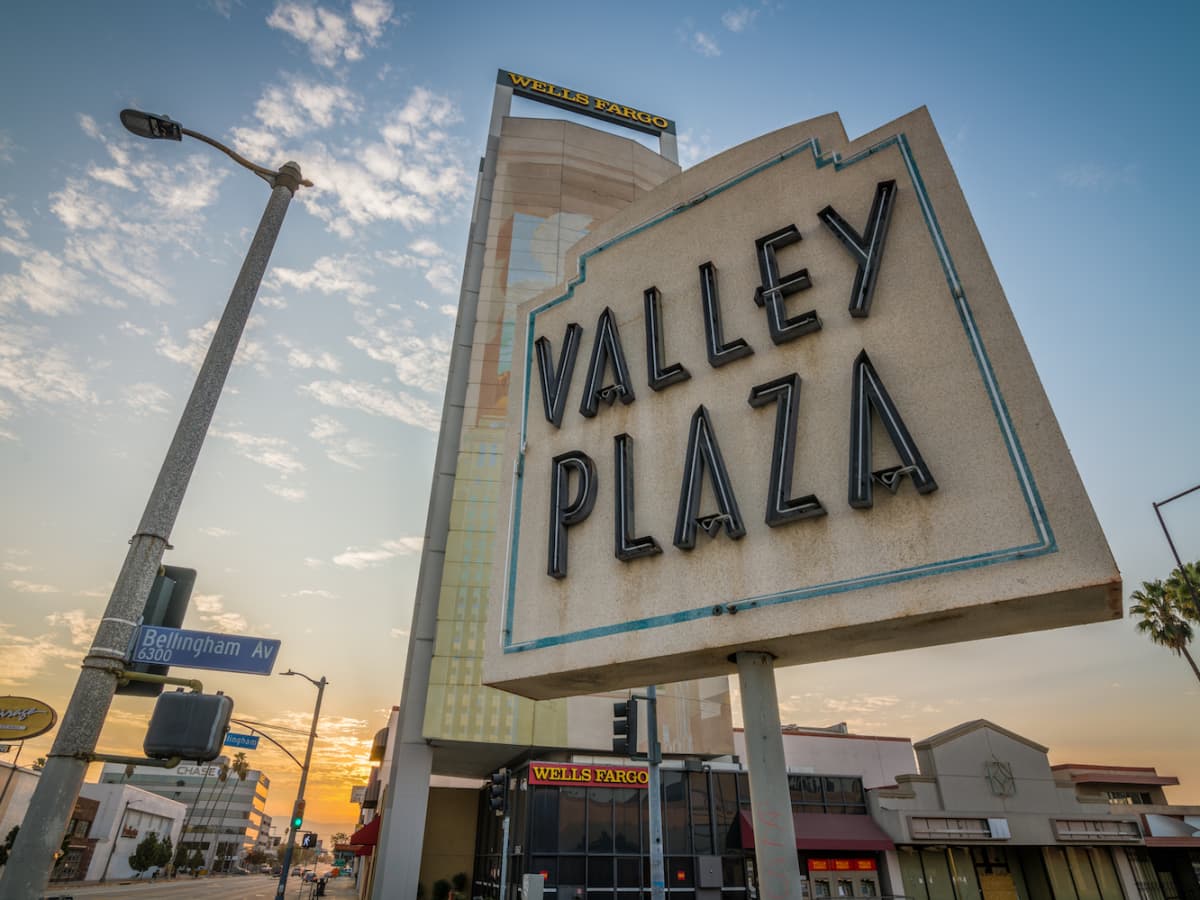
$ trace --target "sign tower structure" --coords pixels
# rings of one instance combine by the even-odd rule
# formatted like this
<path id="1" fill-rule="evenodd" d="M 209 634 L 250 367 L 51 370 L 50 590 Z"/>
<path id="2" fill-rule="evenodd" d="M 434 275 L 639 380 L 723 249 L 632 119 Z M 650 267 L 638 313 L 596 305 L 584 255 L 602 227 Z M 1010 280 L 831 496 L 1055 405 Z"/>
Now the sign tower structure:
<path id="1" fill-rule="evenodd" d="M 674 122 L 651 109 L 502 69 L 498 74 L 485 154 L 481 163 L 463 277 L 400 705 L 390 728 L 378 847 L 368 879 L 376 899 L 411 893 L 422 879 L 420 871 L 424 822 L 431 774 L 485 778 L 532 750 L 609 752 L 611 703 L 625 693 L 570 697 L 567 702 L 542 703 L 483 686 L 480 679 L 493 558 L 504 550 L 506 534 L 495 513 L 507 481 L 500 464 L 515 359 L 513 339 L 517 306 L 563 279 L 567 248 L 638 197 L 679 173 Z M 666 686 L 659 691 L 660 713 L 671 735 L 666 752 L 716 755 L 733 753 L 728 683 L 723 676 Z M 582 120 L 522 116 L 521 101 L 533 101 L 585 116 Z"/>

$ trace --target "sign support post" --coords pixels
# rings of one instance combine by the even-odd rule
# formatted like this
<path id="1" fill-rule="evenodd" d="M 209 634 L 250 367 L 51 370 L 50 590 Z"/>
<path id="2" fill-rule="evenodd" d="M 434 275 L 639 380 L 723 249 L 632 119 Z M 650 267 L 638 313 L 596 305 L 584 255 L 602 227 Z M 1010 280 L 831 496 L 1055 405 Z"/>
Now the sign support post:
<path id="1" fill-rule="evenodd" d="M 760 900 L 793 900 L 801 895 L 801 880 L 796 845 L 773 666 L 775 660 L 769 653 L 741 652 L 735 655 L 740 687 L 756 859 Z"/>
<path id="2" fill-rule="evenodd" d="M 662 760 L 661 747 L 658 736 L 656 686 L 652 684 L 647 687 L 648 778 L 649 800 L 650 867 L 651 895 L 652 900 L 665 900 L 665 870 L 663 854 L 662 803 L 660 764 Z"/>

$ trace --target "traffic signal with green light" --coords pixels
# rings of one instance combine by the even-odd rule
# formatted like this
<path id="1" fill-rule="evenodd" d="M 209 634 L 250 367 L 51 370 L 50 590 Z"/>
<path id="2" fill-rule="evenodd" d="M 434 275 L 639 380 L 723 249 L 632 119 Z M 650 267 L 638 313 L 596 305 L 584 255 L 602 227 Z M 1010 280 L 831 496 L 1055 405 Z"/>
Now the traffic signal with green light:
<path id="1" fill-rule="evenodd" d="M 298 830 L 302 827 L 305 809 L 305 801 L 302 799 L 296 802 L 292 818 L 292 826 L 293 830 Z"/>

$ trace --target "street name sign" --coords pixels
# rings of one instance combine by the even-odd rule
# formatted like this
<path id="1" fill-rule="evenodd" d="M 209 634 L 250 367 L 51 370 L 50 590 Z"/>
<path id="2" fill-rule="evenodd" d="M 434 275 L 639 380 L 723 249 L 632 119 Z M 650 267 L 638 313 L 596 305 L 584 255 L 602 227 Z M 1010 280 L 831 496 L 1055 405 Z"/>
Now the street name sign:
<path id="1" fill-rule="evenodd" d="M 259 742 L 259 736 L 228 732 L 225 737 L 224 745 L 246 749 L 257 749 Z"/>
<path id="2" fill-rule="evenodd" d="M 635 200 L 577 244 L 567 262 L 570 281 L 518 307 L 504 449 L 508 483 L 496 512 L 507 533 L 494 554 L 483 677 L 486 683 L 539 700 L 735 672 L 731 654 L 756 650 L 785 666 L 1120 618 L 1121 578 L 933 123 L 923 107 L 851 142 L 836 113 L 773 132 L 700 163 Z"/>
<path id="3" fill-rule="evenodd" d="M 137 663 L 155 663 L 172 666 L 264 675 L 270 675 L 281 644 L 280 640 L 143 625 L 136 633 L 130 661 Z"/>

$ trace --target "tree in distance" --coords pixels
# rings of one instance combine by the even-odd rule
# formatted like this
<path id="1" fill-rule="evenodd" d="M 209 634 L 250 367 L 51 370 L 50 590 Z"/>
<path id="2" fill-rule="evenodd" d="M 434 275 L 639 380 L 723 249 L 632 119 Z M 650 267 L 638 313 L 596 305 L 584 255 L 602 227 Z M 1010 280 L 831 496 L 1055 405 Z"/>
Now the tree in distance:
<path id="1" fill-rule="evenodd" d="M 1187 562 L 1182 570 L 1176 569 L 1166 579 L 1143 582 L 1142 587 L 1131 594 L 1130 599 L 1134 602 L 1130 609 L 1130 614 L 1137 617 L 1136 628 L 1155 643 L 1186 659 L 1198 681 L 1200 681 L 1200 669 L 1188 648 L 1194 637 L 1193 623 L 1200 623 L 1200 612 L 1194 591 L 1200 590 L 1200 564 Z"/>
<path id="2" fill-rule="evenodd" d="M 134 852 L 128 859 L 130 867 L 138 874 L 138 878 L 145 871 L 153 866 L 158 865 L 158 861 L 161 855 L 161 846 L 154 832 L 149 832 L 137 845 Z"/>

